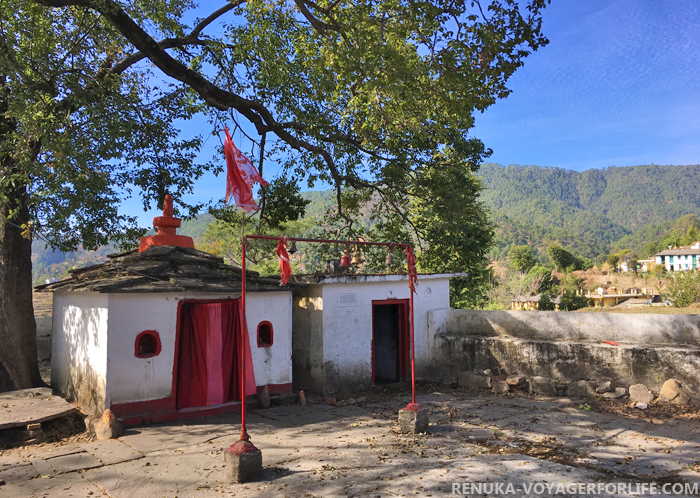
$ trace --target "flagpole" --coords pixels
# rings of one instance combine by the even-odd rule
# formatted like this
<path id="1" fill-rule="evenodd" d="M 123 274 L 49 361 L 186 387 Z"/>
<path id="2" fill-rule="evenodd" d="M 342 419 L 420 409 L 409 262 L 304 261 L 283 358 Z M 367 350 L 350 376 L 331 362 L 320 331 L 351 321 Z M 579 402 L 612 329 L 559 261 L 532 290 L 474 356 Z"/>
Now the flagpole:
<path id="1" fill-rule="evenodd" d="M 241 338 L 240 342 L 241 360 L 242 369 L 241 370 L 241 421 L 242 425 L 240 439 L 244 441 L 249 441 L 250 439 L 246 429 L 246 366 L 245 339 L 244 335 L 247 331 L 245 315 L 246 311 L 246 249 L 245 226 L 245 213 L 242 213 L 242 227 L 241 232 L 242 238 L 241 269 L 242 267 L 241 284 L 241 309 L 240 322 Z"/>

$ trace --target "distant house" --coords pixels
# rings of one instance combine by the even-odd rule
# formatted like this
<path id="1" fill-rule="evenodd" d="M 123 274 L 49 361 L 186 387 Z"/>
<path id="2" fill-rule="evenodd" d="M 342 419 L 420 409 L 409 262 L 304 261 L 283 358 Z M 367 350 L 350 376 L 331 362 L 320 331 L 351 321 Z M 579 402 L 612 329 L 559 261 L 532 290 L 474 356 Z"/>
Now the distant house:
<path id="1" fill-rule="evenodd" d="M 700 259 L 700 242 L 696 242 L 688 247 L 673 248 L 669 245 L 669 249 L 663 251 L 655 255 L 656 264 L 665 266 L 667 272 L 676 272 L 681 271 L 694 270 L 699 267 Z"/>
<path id="2" fill-rule="evenodd" d="M 595 302 L 595 306 L 602 307 L 613 307 L 629 300 L 635 300 L 634 303 L 650 304 L 658 301 L 658 296 L 653 289 L 649 289 L 645 288 L 641 289 L 637 288 L 619 289 L 612 287 L 605 289 L 600 287 L 594 292 L 589 291 L 584 295 Z"/>
<path id="3" fill-rule="evenodd" d="M 511 301 L 511 310 L 516 311 L 527 311 L 538 310 L 541 298 L 541 293 L 536 295 L 524 296 L 516 296 Z M 555 310 L 558 310 L 561 297 L 559 296 L 552 297 L 552 303 L 554 304 Z"/>

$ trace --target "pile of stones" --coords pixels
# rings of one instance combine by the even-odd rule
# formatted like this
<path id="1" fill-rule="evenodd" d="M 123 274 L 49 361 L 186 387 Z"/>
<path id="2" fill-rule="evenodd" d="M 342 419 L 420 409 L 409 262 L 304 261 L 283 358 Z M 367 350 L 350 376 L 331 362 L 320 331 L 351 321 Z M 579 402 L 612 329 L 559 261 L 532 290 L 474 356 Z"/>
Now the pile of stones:
<path id="1" fill-rule="evenodd" d="M 575 382 L 565 382 L 550 378 L 539 376 L 528 377 L 524 375 L 510 374 L 499 368 L 496 372 L 489 370 L 479 371 L 475 370 L 460 373 L 457 378 L 459 386 L 475 389 L 489 390 L 496 394 L 503 394 L 511 392 L 525 392 L 545 396 L 561 396 L 591 398 L 596 397 L 611 400 L 628 400 L 635 403 L 648 404 L 655 400 L 662 403 L 670 403 L 683 406 L 692 405 L 700 407 L 700 397 L 687 390 L 677 379 L 670 379 L 665 382 L 657 396 L 646 386 L 642 384 L 636 384 L 628 387 L 616 386 L 609 380 L 598 381 L 582 380 Z"/>

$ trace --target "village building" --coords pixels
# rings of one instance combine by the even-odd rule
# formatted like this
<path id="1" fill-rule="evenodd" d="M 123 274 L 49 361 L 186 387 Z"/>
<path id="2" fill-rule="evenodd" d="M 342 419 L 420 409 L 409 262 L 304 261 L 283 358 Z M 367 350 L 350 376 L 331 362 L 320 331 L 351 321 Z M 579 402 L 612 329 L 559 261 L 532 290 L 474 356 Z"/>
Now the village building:
<path id="1" fill-rule="evenodd" d="M 699 268 L 700 260 L 700 242 L 696 242 L 690 246 L 675 248 L 670 245 L 668 249 L 655 254 L 655 264 L 664 266 L 667 272 L 673 272 L 695 270 Z"/>
<path id="2" fill-rule="evenodd" d="M 601 307 L 612 307 L 617 306 L 623 303 L 627 303 L 631 307 L 635 306 L 650 305 L 656 303 L 660 303 L 659 295 L 651 288 L 639 288 L 633 287 L 625 289 L 619 289 L 613 286 L 607 289 L 600 287 L 594 292 L 590 290 L 586 292 L 585 296 L 592 301 L 594 306 Z"/>
<path id="3" fill-rule="evenodd" d="M 528 311 L 539 310 L 540 306 L 540 302 L 542 298 L 542 294 L 535 295 L 527 295 L 515 296 L 511 301 L 511 310 L 516 311 Z M 551 301 L 555 311 L 559 311 L 559 305 L 561 300 L 561 296 L 552 296 Z"/>
<path id="4" fill-rule="evenodd" d="M 395 382 L 410 379 L 410 292 L 407 275 L 391 274 L 337 274 L 333 275 L 300 275 L 292 278 L 296 282 L 305 284 L 302 290 L 294 290 L 293 315 L 293 377 L 295 386 L 327 394 L 353 387 Z M 448 274 L 420 274 L 414 297 L 414 336 L 416 371 L 418 375 L 430 369 L 429 311 L 449 309 L 449 279 L 465 275 L 463 273 Z"/>

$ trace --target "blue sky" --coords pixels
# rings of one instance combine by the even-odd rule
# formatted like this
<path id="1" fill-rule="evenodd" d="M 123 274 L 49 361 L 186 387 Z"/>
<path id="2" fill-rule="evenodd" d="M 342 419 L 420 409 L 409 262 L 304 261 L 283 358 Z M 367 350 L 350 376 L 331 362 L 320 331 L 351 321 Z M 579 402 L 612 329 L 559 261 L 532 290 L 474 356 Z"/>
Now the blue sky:
<path id="1" fill-rule="evenodd" d="M 700 0 L 659 1 L 655 0 L 554 0 L 545 10 L 543 30 L 551 43 L 529 57 L 508 83 L 513 94 L 477 116 L 473 134 L 494 151 L 489 161 L 504 164 L 521 164 L 559 167 L 581 171 L 586 169 L 647 164 L 700 164 Z M 224 178 L 208 175 L 197 183 L 192 202 L 222 199 L 225 190 Z M 154 212 L 144 213 L 139 202 L 133 199 L 124 204 L 125 212 L 138 215 L 143 225 L 149 225 Z M 211 136 L 202 154 L 210 156 L 219 140 Z M 265 178 L 273 178 L 277 170 L 276 164 L 266 163 Z"/>
<path id="2" fill-rule="evenodd" d="M 530 56 L 509 82 L 513 93 L 477 117 L 474 134 L 494 150 L 490 161 L 503 164 L 523 164 L 560 167 L 580 171 L 593 168 L 647 164 L 700 164 L 700 3 L 696 0 L 663 1 L 639 0 L 595 1 L 554 0 L 545 10 L 543 29 L 551 44 Z"/>

